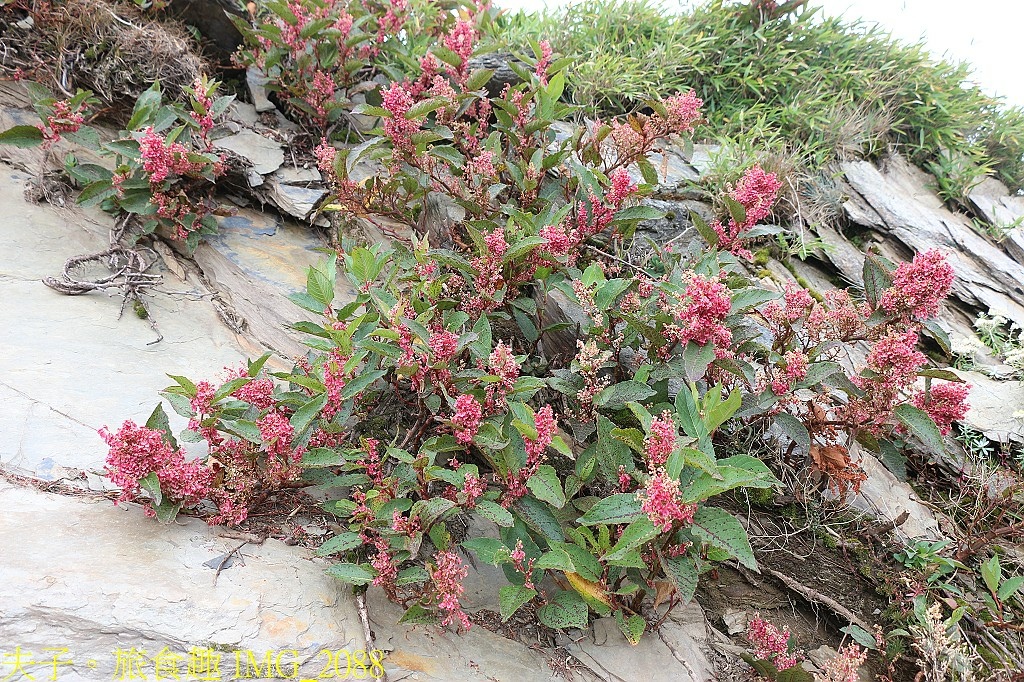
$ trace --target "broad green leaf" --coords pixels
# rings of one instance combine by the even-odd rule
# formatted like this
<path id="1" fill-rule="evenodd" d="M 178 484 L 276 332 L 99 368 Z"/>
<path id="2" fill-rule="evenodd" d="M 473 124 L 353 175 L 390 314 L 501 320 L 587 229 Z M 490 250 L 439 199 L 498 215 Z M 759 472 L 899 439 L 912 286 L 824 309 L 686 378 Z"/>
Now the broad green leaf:
<path id="1" fill-rule="evenodd" d="M 600 500 L 577 520 L 582 525 L 615 524 L 632 522 L 640 518 L 643 514 L 640 503 L 634 494 L 628 493 L 617 493 Z"/>
<path id="2" fill-rule="evenodd" d="M 509 527 L 513 525 L 514 520 L 512 514 L 505 508 L 493 502 L 484 500 L 476 503 L 475 509 L 478 514 L 500 526 L 505 527 Z"/>
<path id="3" fill-rule="evenodd" d="M 694 534 L 714 547 L 724 550 L 739 560 L 741 564 L 752 570 L 757 570 L 757 564 L 745 530 L 736 518 L 728 512 L 722 509 L 714 507 L 702 507 L 696 512 L 691 529 Z"/>
<path id="4" fill-rule="evenodd" d="M 499 591 L 499 604 L 500 614 L 503 622 L 507 622 L 522 606 L 532 600 L 538 594 L 536 590 L 527 588 L 522 585 L 509 584 L 502 587 Z"/>
<path id="5" fill-rule="evenodd" d="M 691 601 L 695 593 L 699 579 L 698 571 L 693 559 L 687 556 L 669 557 L 664 556 L 659 549 L 659 555 L 661 563 L 666 575 L 675 587 L 684 604 Z"/>
<path id="6" fill-rule="evenodd" d="M 290 424 L 293 428 L 296 434 L 302 434 L 317 416 L 327 403 L 329 397 L 326 392 L 322 394 L 308 401 L 293 414 L 290 419 Z"/>
<path id="7" fill-rule="evenodd" d="M 611 385 L 604 389 L 595 396 L 593 402 L 595 406 L 615 410 L 624 408 L 628 402 L 639 402 L 654 395 L 656 391 L 645 384 L 632 380 L 628 380 Z"/>
<path id="8" fill-rule="evenodd" d="M 617 542 L 605 556 L 605 560 L 614 560 L 623 558 L 627 553 L 642 546 L 659 535 L 661 531 L 651 521 L 646 515 L 632 522 L 624 529 Z"/>
<path id="9" fill-rule="evenodd" d="M 588 623 L 588 607 L 579 594 L 574 591 L 562 591 L 555 595 L 551 602 L 538 609 L 537 616 L 541 623 L 554 629 L 561 629 L 574 628 L 585 629 Z"/>
<path id="10" fill-rule="evenodd" d="M 557 508 L 563 507 L 566 501 L 565 495 L 557 472 L 553 466 L 545 464 L 539 466 L 536 473 L 527 480 L 527 486 L 538 499 L 553 505 Z"/>
<path id="11" fill-rule="evenodd" d="M 171 430 L 168 417 L 161 404 L 157 404 L 147 421 L 145 427 L 161 432 L 163 438 L 172 448 L 177 449 L 178 445 Z"/>
<path id="12" fill-rule="evenodd" d="M 646 627 L 646 620 L 638 614 L 634 614 L 626 618 L 621 610 L 614 611 L 614 617 L 620 629 L 631 645 L 638 645 Z"/>
<path id="13" fill-rule="evenodd" d="M 806 454 L 810 452 L 811 441 L 809 432 L 802 422 L 787 412 L 779 412 L 774 419 L 775 423 L 783 433 L 795 443 L 801 453 Z"/>
<path id="14" fill-rule="evenodd" d="M 945 452 L 941 432 L 926 411 L 908 404 L 901 404 L 894 409 L 893 413 L 901 423 L 928 448 L 934 452 L 939 453 Z"/>
<path id="15" fill-rule="evenodd" d="M 980 571 L 987 588 L 992 594 L 997 594 L 1001 577 L 1001 568 L 998 556 L 994 556 L 989 560 L 980 564 Z"/>
<path id="16" fill-rule="evenodd" d="M 475 553 L 480 560 L 491 565 L 499 565 L 510 561 L 508 548 L 499 540 L 494 538 L 478 537 L 465 540 L 461 543 L 463 547 Z"/>
<path id="17" fill-rule="evenodd" d="M 332 554 L 345 552 L 360 547 L 363 543 L 361 536 L 356 532 L 345 531 L 328 540 L 324 543 L 316 550 L 316 554 L 320 556 L 327 556 Z"/>
<path id="18" fill-rule="evenodd" d="M 415 603 L 408 608 L 398 622 L 416 625 L 436 625 L 440 620 L 435 612 L 426 608 L 419 603 Z"/>
<path id="19" fill-rule="evenodd" d="M 515 514 L 531 529 L 550 540 L 563 541 L 564 535 L 559 522 L 546 504 L 534 498 L 527 496 L 517 501 L 514 507 Z"/>
<path id="20" fill-rule="evenodd" d="M 873 308 L 877 308 L 884 291 L 892 286 L 892 277 L 882 262 L 875 255 L 868 253 L 865 258 L 863 268 L 863 274 L 865 297 Z"/>
<path id="21" fill-rule="evenodd" d="M 151 472 L 139 480 L 139 484 L 142 489 L 149 493 L 153 501 L 154 505 L 160 505 L 163 500 L 162 490 L 156 472 Z"/>
<path id="22" fill-rule="evenodd" d="M 872 650 L 877 650 L 877 645 L 873 635 L 863 628 L 855 624 L 851 624 L 840 629 L 847 634 L 856 642 L 867 649 Z"/>
<path id="23" fill-rule="evenodd" d="M 23 148 L 28 148 L 37 146 L 41 144 L 43 140 L 43 134 L 41 130 L 35 126 L 29 125 L 19 125 L 8 129 L 0 133 L 0 144 L 9 144 L 16 147 Z"/>
<path id="24" fill-rule="evenodd" d="M 336 563 L 326 569 L 327 574 L 346 583 L 354 585 L 365 585 L 371 583 L 375 576 L 373 572 L 361 565 L 352 563 Z"/>

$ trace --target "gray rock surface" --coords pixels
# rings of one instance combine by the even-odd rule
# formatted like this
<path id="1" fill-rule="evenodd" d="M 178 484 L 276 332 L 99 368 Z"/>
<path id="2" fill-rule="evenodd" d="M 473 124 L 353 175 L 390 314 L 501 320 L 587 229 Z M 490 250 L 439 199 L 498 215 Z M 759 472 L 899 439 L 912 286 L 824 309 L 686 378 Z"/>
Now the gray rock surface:
<path id="1" fill-rule="evenodd" d="M 117 426 L 129 417 L 143 424 L 158 399 L 157 392 L 171 383 L 165 373 L 215 376 L 256 349 L 224 326 L 210 300 L 210 292 L 193 276 L 184 284 L 165 271 L 164 283 L 147 303 L 165 338 L 160 344 L 150 345 L 156 336 L 147 322 L 135 316 L 130 305 L 119 320 L 120 299 L 97 293 L 74 297 L 63 296 L 42 285 L 41 278 L 59 273 L 67 257 L 106 249 L 110 218 L 98 212 L 84 212 L 72 206 L 59 210 L 45 204 L 35 205 L 23 201 L 22 188 L 29 176 L 0 165 L 0 204 L 6 208 L 6 225 L 0 250 L 0 429 L 0 465 L 44 479 L 61 478 L 63 468 L 90 469 L 101 468 L 107 448 L 95 431 L 103 425 Z"/>
<path id="2" fill-rule="evenodd" d="M 996 442 L 1004 443 L 1009 441 L 1024 442 L 1024 414 L 1015 417 L 1015 412 L 1024 412 L 1024 381 L 997 381 L 979 372 L 955 370 L 958 375 L 972 386 L 969 398 L 970 408 L 964 420 L 967 425 L 981 432 L 989 439 Z"/>
<path id="3" fill-rule="evenodd" d="M 302 677 L 315 677 L 326 661 L 322 649 L 357 651 L 365 648 L 359 617 L 344 587 L 323 573 L 323 564 L 306 560 L 304 553 L 275 540 L 241 546 L 228 564 L 223 557 L 241 544 L 238 539 L 223 537 L 200 521 L 182 519 L 166 526 L 144 517 L 135 505 L 118 508 L 105 499 L 78 499 L 0 483 L 0 540 L 5 548 L 17 547 L 18 561 L 5 561 L 0 568 L 0 638 L 5 652 L 18 645 L 41 661 L 53 661 L 46 647 L 68 647 L 58 680 L 115 680 L 115 650 L 140 649 L 148 659 L 139 669 L 153 680 L 154 658 L 164 648 L 183 657 L 180 672 L 184 680 L 188 656 L 193 647 L 221 652 L 220 669 L 223 679 L 233 679 L 236 669 L 235 651 L 241 651 L 242 677 L 248 668 L 247 651 L 262 665 L 265 652 L 286 652 L 280 660 L 285 674 L 291 673 L 291 661 L 302 663 Z M 29 670 L 40 680 L 46 666 Z M 224 568 L 214 577 L 223 560 Z"/>
<path id="4" fill-rule="evenodd" d="M 677 607 L 658 631 L 645 634 L 637 645 L 631 645 L 624 637 L 614 619 L 610 617 L 598 619 L 583 637 L 566 646 L 567 650 L 581 662 L 608 682 L 632 682 L 640 680 L 655 682 L 709 682 L 716 679 L 715 671 L 702 648 L 708 639 L 707 625 L 702 609 L 694 602 L 687 606 Z"/>
<path id="5" fill-rule="evenodd" d="M 854 223 L 875 230 L 897 242 L 892 253 L 906 258 L 916 252 L 936 247 L 945 254 L 956 273 L 952 296 L 964 304 L 1000 315 L 1024 325 L 1024 267 L 976 232 L 963 216 L 950 212 L 927 186 L 929 176 L 895 156 L 882 171 L 867 161 L 848 162 L 841 164 L 852 192 L 844 207 L 848 216 Z"/>
<path id="6" fill-rule="evenodd" d="M 564 679 L 556 675 L 549 662 L 549 656 L 476 626 L 461 635 L 439 629 L 433 626 L 398 624 L 404 609 L 388 601 L 381 590 L 372 589 L 367 592 L 367 604 L 374 633 L 374 646 L 387 652 L 385 664 L 389 682 L 408 680 L 445 682 L 498 680 L 542 682 Z"/>
<path id="7" fill-rule="evenodd" d="M 1006 234 L 1001 243 L 1006 252 L 1019 263 L 1024 263 L 1024 196 L 1012 196 L 1004 184 L 993 178 L 987 178 L 969 192 L 969 200 L 974 208 L 990 225 L 1000 228 L 1012 228 Z"/>
<path id="8" fill-rule="evenodd" d="M 860 465 L 867 475 L 867 480 L 863 482 L 859 494 L 851 498 L 849 503 L 852 508 L 869 514 L 882 521 L 895 522 L 906 511 L 909 517 L 893 531 L 900 537 L 912 539 L 938 539 L 942 536 L 936 517 L 929 508 L 922 504 L 914 491 L 908 484 L 897 479 L 876 457 L 855 443 L 851 453 L 852 459 Z"/>
<path id="9" fill-rule="evenodd" d="M 244 129 L 235 134 L 220 138 L 214 141 L 215 147 L 233 152 L 246 160 L 254 171 L 262 175 L 266 175 L 275 171 L 284 163 L 284 152 L 281 144 L 252 130 Z"/>

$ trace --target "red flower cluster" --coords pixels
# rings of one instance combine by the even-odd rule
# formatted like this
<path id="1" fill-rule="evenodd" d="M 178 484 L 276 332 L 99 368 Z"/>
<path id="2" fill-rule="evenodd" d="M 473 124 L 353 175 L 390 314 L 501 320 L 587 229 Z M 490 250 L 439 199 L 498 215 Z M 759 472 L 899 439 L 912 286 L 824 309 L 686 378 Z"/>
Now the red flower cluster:
<path id="1" fill-rule="evenodd" d="M 716 352 L 721 358 L 728 354 L 732 335 L 730 329 L 723 324 L 731 308 L 731 298 L 729 290 L 716 276 L 711 278 L 696 274 L 690 277 L 683 300 L 672 303 L 664 295 L 658 304 L 675 318 L 675 323 L 667 326 L 664 332 L 666 339 L 684 345 L 691 340 L 700 345 L 712 343 L 716 346 Z"/>
<path id="2" fill-rule="evenodd" d="M 105 427 L 98 432 L 110 448 L 106 460 L 109 479 L 123 490 L 119 501 L 131 501 L 136 499 L 141 491 L 140 481 L 151 473 L 155 473 L 160 484 L 161 493 L 170 500 L 190 507 L 199 503 L 208 493 L 213 481 L 213 472 L 199 460 L 186 461 L 183 450 L 174 450 L 164 439 L 164 435 L 159 431 L 136 425 L 132 420 L 126 420 L 116 434 L 111 434 Z M 146 502 L 147 514 L 153 513 L 150 503 Z"/>
<path id="3" fill-rule="evenodd" d="M 41 124 L 37 126 L 43 134 L 45 145 L 51 145 L 60 142 L 62 134 L 77 132 L 84 123 L 84 117 L 85 105 L 81 105 L 73 111 L 69 100 L 64 100 L 53 103 L 53 112 L 47 116 L 45 125 Z"/>
<path id="4" fill-rule="evenodd" d="M 673 523 L 679 521 L 687 524 L 691 523 L 697 508 L 696 504 L 682 502 L 679 481 L 669 476 L 663 468 L 658 468 L 653 473 L 645 488 L 636 492 L 636 497 L 641 503 L 641 508 L 655 526 L 659 528 L 664 532 L 671 530 Z"/>
<path id="5" fill-rule="evenodd" d="M 776 626 L 763 619 L 757 614 L 749 623 L 747 638 L 756 648 L 754 654 L 757 659 L 771 661 L 779 671 L 794 667 L 798 662 L 798 657 L 789 653 L 788 647 L 789 635 L 788 626 L 780 630 Z"/>
<path id="6" fill-rule="evenodd" d="M 666 410 L 661 416 L 653 419 L 650 428 L 650 433 L 645 442 L 645 451 L 649 466 L 653 469 L 664 465 L 676 447 L 677 429 L 670 412 Z"/>
<path id="7" fill-rule="evenodd" d="M 478 432 L 482 414 L 482 409 L 480 404 L 472 395 L 464 394 L 459 396 L 455 403 L 455 412 L 451 420 L 456 440 L 461 444 L 469 444 Z"/>
<path id="8" fill-rule="evenodd" d="M 949 295 L 956 274 L 939 251 L 933 249 L 915 255 L 911 262 L 903 262 L 897 268 L 893 276 L 893 286 L 884 292 L 879 302 L 880 307 L 890 313 L 912 319 L 927 319 L 937 315 L 940 303 Z"/>
<path id="9" fill-rule="evenodd" d="M 963 419 L 969 410 L 968 398 L 971 386 L 967 384 L 945 382 L 933 384 L 927 394 L 923 391 L 916 394 L 913 399 L 913 405 L 926 411 L 936 424 L 943 435 L 947 435 L 951 429 L 952 423 Z"/>
<path id="10" fill-rule="evenodd" d="M 461 559 L 455 551 L 445 551 L 437 554 L 435 558 L 436 565 L 431 572 L 431 576 L 438 601 L 438 607 L 444 615 L 441 621 L 441 626 L 448 626 L 457 621 L 460 628 L 464 630 L 470 629 L 471 625 L 468 615 L 464 612 L 459 600 L 465 590 L 461 582 L 468 576 L 468 568 L 464 566 Z"/>
<path id="11" fill-rule="evenodd" d="M 776 199 L 781 183 L 775 174 L 764 171 L 758 164 L 747 170 L 735 188 L 729 195 L 745 209 L 745 216 L 742 224 L 731 217 L 727 227 L 717 220 L 713 221 L 711 226 L 718 235 L 720 246 L 743 258 L 750 259 L 752 256 L 749 251 L 741 246 L 742 234 L 768 216 Z"/>

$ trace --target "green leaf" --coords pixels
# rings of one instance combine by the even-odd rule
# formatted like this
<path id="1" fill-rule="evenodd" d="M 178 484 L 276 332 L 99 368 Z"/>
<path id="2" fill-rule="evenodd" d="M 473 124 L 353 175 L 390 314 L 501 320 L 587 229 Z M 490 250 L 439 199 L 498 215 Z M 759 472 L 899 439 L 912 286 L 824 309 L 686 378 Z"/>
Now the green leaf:
<path id="1" fill-rule="evenodd" d="M 424 526 L 429 527 L 438 520 L 446 513 L 456 507 L 455 503 L 450 500 L 439 497 L 435 497 L 428 500 L 417 501 L 412 507 L 411 516 L 419 516 Z"/>
<path id="2" fill-rule="evenodd" d="M 408 608 L 398 622 L 401 623 L 407 623 L 417 625 L 434 625 L 438 623 L 439 619 L 436 613 L 426 608 L 419 603 L 415 603 Z"/>
<path id="3" fill-rule="evenodd" d="M 477 68 L 472 71 L 467 79 L 464 87 L 467 92 L 475 91 L 484 87 L 490 80 L 494 73 L 494 69 L 484 68 Z"/>
<path id="4" fill-rule="evenodd" d="M 0 144 L 9 144 L 16 147 L 23 148 L 29 148 L 37 146 L 41 144 L 44 136 L 40 129 L 31 125 L 19 125 L 6 130 L 0 133 Z"/>
<path id="5" fill-rule="evenodd" d="M 166 524 L 172 522 L 182 507 L 181 503 L 174 503 L 169 500 L 165 499 L 160 503 L 154 506 L 154 510 L 156 514 L 156 518 L 161 522 Z"/>
<path id="6" fill-rule="evenodd" d="M 528 496 L 518 500 L 514 507 L 515 514 L 530 528 L 550 540 L 563 541 L 564 537 L 560 523 L 546 504 L 534 498 Z"/>
<path id="7" fill-rule="evenodd" d="M 156 472 L 151 472 L 139 480 L 139 484 L 142 489 L 148 492 L 153 501 L 154 505 L 159 505 L 163 500 L 162 490 Z"/>
<path id="8" fill-rule="evenodd" d="M 829 361 L 812 362 L 808 367 L 807 373 L 803 379 L 797 383 L 796 388 L 804 388 L 813 387 L 833 375 L 844 371 L 841 365 L 835 362 Z"/>
<path id="9" fill-rule="evenodd" d="M 477 502 L 475 509 L 480 515 L 500 526 L 505 527 L 511 527 L 514 522 L 513 516 L 508 510 L 496 503 L 487 500 Z"/>
<path id="10" fill-rule="evenodd" d="M 300 407 L 290 418 L 290 424 L 296 434 L 302 434 L 317 416 L 327 403 L 329 397 L 325 392 L 319 396 L 313 398 Z"/>
<path id="11" fill-rule="evenodd" d="M 661 563 L 666 575 L 675 587 L 684 604 L 692 600 L 698 585 L 699 577 L 696 565 L 693 559 L 687 556 L 669 557 L 664 556 L 659 549 L 659 555 Z"/>
<path id="12" fill-rule="evenodd" d="M 522 585 L 509 584 L 502 587 L 499 591 L 499 604 L 500 614 L 503 622 L 507 622 L 521 607 L 537 596 L 536 590 L 530 589 Z"/>
<path id="13" fill-rule="evenodd" d="M 148 428 L 161 432 L 163 438 L 172 448 L 177 449 L 178 445 L 171 430 L 168 417 L 161 404 L 158 404 L 152 412 L 145 425 Z"/>
<path id="14" fill-rule="evenodd" d="M 631 380 L 627 380 L 610 386 L 604 389 L 595 396 L 593 402 L 594 406 L 615 410 L 624 408 L 628 402 L 639 402 L 654 395 L 657 392 L 646 384 Z"/>
<path id="15" fill-rule="evenodd" d="M 944 380 L 957 383 L 963 383 L 963 379 L 958 375 L 948 369 L 930 368 L 918 370 L 917 376 Z"/>
<path id="16" fill-rule="evenodd" d="M 336 451 L 330 448 L 314 448 L 303 453 L 301 461 L 301 465 L 305 468 L 321 468 L 325 467 L 336 466 L 342 463 L 344 458 Z"/>
<path id="17" fill-rule="evenodd" d="M 566 499 L 558 474 L 553 466 L 545 464 L 539 466 L 536 473 L 527 480 L 527 486 L 538 499 L 560 508 L 565 505 Z"/>
<path id="18" fill-rule="evenodd" d="M 807 454 L 810 452 L 811 440 L 810 435 L 806 427 L 797 418 L 786 412 L 781 412 L 774 417 L 775 425 L 788 437 L 794 442 L 803 454 Z"/>
<path id="19" fill-rule="evenodd" d="M 997 592 L 997 596 L 999 600 L 1004 602 L 1013 597 L 1013 596 L 1020 588 L 1024 583 L 1024 576 L 1017 576 L 1003 581 Z"/>
<path id="20" fill-rule="evenodd" d="M 743 225 L 746 221 L 746 211 L 744 206 L 730 196 L 726 195 L 723 198 L 732 219 L 739 225 Z"/>
<path id="21" fill-rule="evenodd" d="M 599 501 L 577 520 L 582 525 L 612 524 L 627 523 L 633 522 L 643 516 L 640 503 L 634 494 L 628 493 L 618 493 L 609 496 Z"/>
<path id="22" fill-rule="evenodd" d="M 500 540 L 493 538 L 481 537 L 466 539 L 461 546 L 475 553 L 480 560 L 491 565 L 498 565 L 509 562 L 510 551 Z"/>
<path id="23" fill-rule="evenodd" d="M 356 532 L 345 531 L 326 541 L 316 551 L 317 556 L 327 556 L 332 554 L 345 552 L 360 547 L 363 543 L 361 536 Z"/>
<path id="24" fill-rule="evenodd" d="M 349 563 L 336 563 L 326 569 L 327 574 L 346 583 L 354 585 L 365 585 L 371 583 L 375 576 L 373 572 L 359 564 Z"/>
<path id="25" fill-rule="evenodd" d="M 537 611 L 538 620 L 545 625 L 554 629 L 578 628 L 582 629 L 587 627 L 589 610 L 587 605 L 579 594 L 574 591 L 561 591 L 551 601 Z"/>
<path id="26" fill-rule="evenodd" d="M 863 628 L 855 624 L 851 624 L 841 629 L 841 632 L 848 634 L 854 641 L 869 650 L 877 650 L 877 645 L 874 636 Z"/>
<path id="27" fill-rule="evenodd" d="M 998 556 L 994 556 L 989 560 L 980 564 L 980 571 L 987 588 L 992 594 L 997 594 L 1001 577 L 1001 568 Z"/>
<path id="28" fill-rule="evenodd" d="M 682 354 L 686 379 L 690 382 L 697 382 L 706 374 L 708 366 L 715 360 L 715 349 L 714 344 L 709 343 L 703 345 L 699 345 L 691 341 L 687 343 L 683 350 Z"/>
<path id="29" fill-rule="evenodd" d="M 633 614 L 629 618 L 625 618 L 621 609 L 615 611 L 613 615 L 620 629 L 631 645 L 638 645 L 646 627 L 646 620 L 641 616 L 637 614 Z"/>
<path id="30" fill-rule="evenodd" d="M 865 297 L 873 308 L 877 308 L 884 291 L 892 286 L 892 278 L 885 266 L 875 255 L 868 253 L 865 258 L 863 269 L 863 274 Z"/>
<path id="31" fill-rule="evenodd" d="M 908 404 L 901 404 L 894 409 L 893 413 L 901 423 L 928 448 L 934 452 L 939 453 L 944 452 L 941 432 L 928 414 L 923 410 Z"/>
<path id="32" fill-rule="evenodd" d="M 772 300 L 779 298 L 779 294 L 759 287 L 747 287 L 732 291 L 732 303 L 730 313 L 735 314 L 742 312 L 766 302 Z"/>
<path id="33" fill-rule="evenodd" d="M 741 564 L 752 570 L 758 570 L 756 561 L 746 533 L 739 521 L 730 513 L 722 509 L 714 507 L 701 507 L 695 514 L 692 527 L 693 534 L 715 547 L 724 550 L 739 560 Z"/>
<path id="34" fill-rule="evenodd" d="M 629 552 L 640 547 L 658 536 L 661 532 L 646 515 L 629 524 L 623 531 L 615 545 L 603 559 L 610 561 L 623 558 Z"/>

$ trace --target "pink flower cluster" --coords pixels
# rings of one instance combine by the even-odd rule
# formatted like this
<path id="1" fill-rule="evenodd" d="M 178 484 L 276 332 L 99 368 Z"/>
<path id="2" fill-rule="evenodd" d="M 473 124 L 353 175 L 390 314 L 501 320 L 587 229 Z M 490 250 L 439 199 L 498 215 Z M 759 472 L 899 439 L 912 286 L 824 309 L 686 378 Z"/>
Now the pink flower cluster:
<path id="1" fill-rule="evenodd" d="M 786 353 L 783 357 L 784 368 L 772 383 L 772 391 L 779 396 L 786 395 L 795 383 L 803 379 L 807 375 L 809 359 L 806 354 L 798 350 L 793 350 Z"/>
<path id="2" fill-rule="evenodd" d="M 944 382 L 932 385 L 928 395 L 923 391 L 916 394 L 913 399 L 913 405 L 926 411 L 938 427 L 942 435 L 947 435 L 951 430 L 953 422 L 961 420 L 965 417 L 969 409 L 967 399 L 970 393 L 971 386 L 967 384 Z"/>
<path id="3" fill-rule="evenodd" d="M 815 301 L 808 291 L 794 282 L 786 282 L 783 303 L 774 300 L 769 302 L 762 307 L 761 312 L 765 319 L 779 327 L 794 323 L 804 317 L 813 305 Z"/>
<path id="4" fill-rule="evenodd" d="M 550 405 L 546 405 L 535 414 L 535 422 L 537 434 L 537 439 L 525 438 L 525 445 L 527 456 L 527 467 L 530 467 L 542 460 L 546 450 L 551 444 L 556 431 L 557 425 Z"/>
<path id="5" fill-rule="evenodd" d="M 634 116 L 625 122 L 614 121 L 610 124 L 611 130 L 610 136 L 615 146 L 617 155 L 620 162 L 627 165 L 636 161 L 650 153 L 661 139 L 673 135 L 682 135 L 689 134 L 702 117 L 701 109 L 703 102 L 692 90 L 685 94 L 671 96 L 664 101 L 665 116 L 655 113 L 649 116 Z"/>
<path id="6" fill-rule="evenodd" d="M 650 426 L 650 434 L 645 441 L 645 452 L 649 466 L 653 469 L 664 465 L 676 447 L 677 429 L 669 411 L 665 410 L 660 417 L 655 417 Z"/>
<path id="7" fill-rule="evenodd" d="M 169 142 L 150 126 L 143 130 L 139 145 L 144 170 L 147 174 L 151 185 L 160 185 L 171 175 L 191 177 L 201 174 L 207 167 L 207 163 L 193 161 L 189 159 L 190 150 L 179 142 Z"/>
<path id="8" fill-rule="evenodd" d="M 215 122 L 212 114 L 213 100 L 209 95 L 206 85 L 201 77 L 197 77 L 192 87 L 193 91 L 194 111 L 191 112 L 191 117 L 199 126 L 204 138 L 214 126 Z"/>
<path id="9" fill-rule="evenodd" d="M 776 199 L 781 183 L 775 174 L 763 170 L 758 164 L 747 170 L 735 188 L 730 192 L 730 196 L 743 206 L 746 215 L 742 224 L 731 217 L 727 227 L 717 220 L 713 221 L 711 226 L 718 235 L 721 248 L 726 249 L 738 256 L 749 259 L 752 257 L 749 251 L 741 246 L 742 234 L 768 216 Z"/>
<path id="10" fill-rule="evenodd" d="M 386 135 L 390 138 L 397 153 L 413 151 L 414 146 L 410 137 L 420 129 L 419 121 L 406 119 L 406 115 L 413 105 L 413 98 L 410 92 L 403 84 L 395 82 L 386 90 L 382 94 L 382 107 L 392 115 L 383 120 L 383 129 Z"/>
<path id="11" fill-rule="evenodd" d="M 436 565 L 431 572 L 431 576 L 438 601 L 438 607 L 443 614 L 441 625 L 446 626 L 456 622 L 462 630 L 470 630 L 471 624 L 468 615 L 464 612 L 460 603 L 460 599 L 464 591 L 462 582 L 468 575 L 468 568 L 464 566 L 461 559 L 455 551 L 445 551 L 437 554 L 435 558 Z"/>
<path id="12" fill-rule="evenodd" d="M 541 40 L 538 44 L 541 54 L 534 68 L 534 72 L 542 86 L 546 86 L 548 82 L 547 70 L 552 62 L 552 50 L 549 41 L 545 40 Z"/>
<path id="13" fill-rule="evenodd" d="M 434 361 L 440 363 L 447 363 L 453 359 L 457 350 L 459 335 L 447 330 L 433 331 L 428 341 L 428 345 L 434 356 Z"/>
<path id="14" fill-rule="evenodd" d="M 749 623 L 747 638 L 755 647 L 755 658 L 772 662 L 778 670 L 784 670 L 795 666 L 798 662 L 797 656 L 789 653 L 789 632 L 787 626 L 781 630 L 771 623 L 763 619 L 758 614 Z"/>
<path id="15" fill-rule="evenodd" d="M 536 560 L 532 558 L 527 561 L 522 541 L 517 539 L 516 546 L 510 554 L 515 570 L 524 576 L 524 581 L 523 586 L 529 589 L 535 589 L 535 586 L 531 579 L 532 574 L 534 569 L 534 565 Z"/>
<path id="16" fill-rule="evenodd" d="M 455 412 L 451 420 L 456 440 L 461 444 L 465 445 L 471 443 L 478 431 L 482 415 L 482 409 L 480 403 L 472 396 L 468 394 L 461 394 L 454 404 Z"/>
<path id="17" fill-rule="evenodd" d="M 685 94 L 672 96 L 666 99 L 664 103 L 668 114 L 666 120 L 668 130 L 675 134 L 687 134 L 693 131 L 694 127 L 702 118 L 701 108 L 704 102 L 692 90 Z"/>
<path id="18" fill-rule="evenodd" d="M 475 44 L 479 36 L 473 23 L 460 19 L 456 23 L 452 30 L 443 40 L 443 46 L 461 58 L 457 73 L 452 74 L 460 84 L 464 83 L 469 72 L 468 67 L 468 62 L 473 53 Z"/>
<path id="19" fill-rule="evenodd" d="M 84 123 L 84 105 L 80 105 L 76 110 L 72 110 L 70 103 L 67 99 L 53 103 L 53 112 L 47 116 L 45 125 L 41 124 L 37 126 L 42 133 L 46 144 L 51 145 L 61 140 L 62 134 L 77 132 Z"/>
<path id="20" fill-rule="evenodd" d="M 728 353 L 732 335 L 730 329 L 723 324 L 731 308 L 731 297 L 728 288 L 716 278 L 695 274 L 689 280 L 683 301 L 672 303 L 665 297 L 659 302 L 660 306 L 674 317 L 674 323 L 666 326 L 664 332 L 667 339 L 682 345 L 692 341 L 700 345 L 713 343 L 720 358 Z"/>
<path id="21" fill-rule="evenodd" d="M 642 511 L 646 514 L 653 524 L 664 532 L 668 532 L 676 521 L 687 524 L 691 523 L 697 508 L 696 504 L 682 502 L 679 481 L 669 476 L 664 468 L 658 468 L 654 472 L 644 489 L 637 491 L 636 496 L 640 502 Z"/>
<path id="22" fill-rule="evenodd" d="M 915 255 L 911 262 L 904 262 L 899 265 L 893 275 L 893 286 L 885 291 L 879 301 L 879 306 L 887 312 L 909 318 L 923 320 L 937 315 L 940 304 L 950 292 L 955 276 L 953 269 L 939 251 L 933 249 Z"/>
<path id="23" fill-rule="evenodd" d="M 193 506 L 206 497 L 213 482 L 213 471 L 199 460 L 186 461 L 182 449 L 174 450 L 164 439 L 163 434 L 159 431 L 136 425 L 132 420 L 126 420 L 116 434 L 111 434 L 106 428 L 100 429 L 99 434 L 110 448 L 106 460 L 110 480 L 123 490 L 119 501 L 134 501 L 140 493 L 140 480 L 155 472 L 163 495 L 172 501 L 181 503 L 186 506 Z M 152 513 L 152 509 L 147 504 L 147 513 Z"/>
<path id="24" fill-rule="evenodd" d="M 838 651 L 836 656 L 828 660 L 822 667 L 822 674 L 816 678 L 817 682 L 859 682 L 859 669 L 867 660 L 867 650 L 860 647 L 856 644 L 849 644 Z"/>

